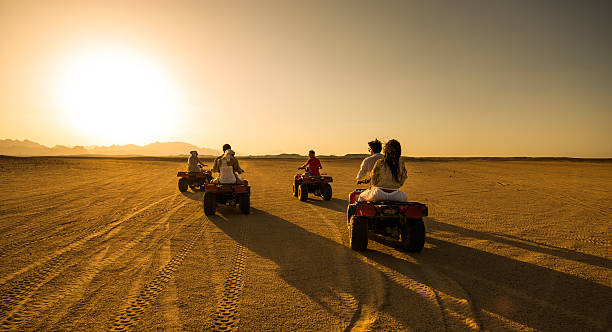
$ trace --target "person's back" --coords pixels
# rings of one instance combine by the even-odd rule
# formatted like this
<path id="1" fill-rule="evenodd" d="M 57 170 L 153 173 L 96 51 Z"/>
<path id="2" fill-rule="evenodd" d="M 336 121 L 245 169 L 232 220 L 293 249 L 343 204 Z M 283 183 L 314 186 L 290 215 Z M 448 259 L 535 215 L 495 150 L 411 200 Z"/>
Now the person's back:
<path id="1" fill-rule="evenodd" d="M 407 202 L 408 198 L 406 194 L 398 189 L 403 185 L 407 177 L 407 172 L 404 163 L 400 160 L 401 156 L 401 146 L 399 142 L 395 140 L 390 140 L 385 144 L 384 158 L 377 160 L 372 170 L 371 181 L 371 187 L 360 194 L 358 200 L 361 201 L 394 201 Z"/>
<path id="2" fill-rule="evenodd" d="M 236 181 L 236 176 L 235 176 L 233 167 L 230 163 L 232 159 L 231 155 L 227 158 L 223 157 L 225 158 L 220 159 L 219 164 L 219 177 L 218 179 L 219 183 L 235 183 Z"/>
<path id="3" fill-rule="evenodd" d="M 380 159 L 376 161 L 376 162 L 372 170 L 371 183 L 372 186 L 385 189 L 399 189 L 404 183 L 407 177 L 407 171 L 405 167 L 404 163 L 400 162 L 399 167 L 398 178 L 396 179 L 393 175 L 391 169 L 387 164 L 384 159 Z"/>
<path id="4" fill-rule="evenodd" d="M 311 157 L 313 158 L 309 158 L 308 163 L 309 166 L 308 167 L 309 173 L 313 176 L 320 176 L 320 172 L 319 169 L 321 168 L 321 164 L 319 159 L 315 157 Z"/>
<path id="5" fill-rule="evenodd" d="M 309 151 L 309 158 L 304 165 L 302 165 L 299 169 L 308 167 L 307 168 L 307 175 L 316 176 L 320 176 L 320 172 L 319 171 L 322 167 L 320 160 L 315 156 L 315 152 L 312 150 Z"/>
<path id="6" fill-rule="evenodd" d="M 215 159 L 212 171 L 216 173 L 219 172 L 219 177 L 214 180 L 215 182 L 220 183 L 243 183 L 242 179 L 234 173 L 242 174 L 244 171 L 240 167 L 238 161 L 235 157 L 235 154 L 228 143 L 223 146 L 224 154 Z"/>
<path id="7" fill-rule="evenodd" d="M 380 153 L 382 149 L 382 144 L 377 138 L 373 141 L 368 142 L 370 155 L 363 160 L 361 164 L 360 169 L 355 179 L 359 181 L 365 180 L 371 178 L 371 172 L 375 164 L 378 160 L 383 158 L 384 156 Z"/>

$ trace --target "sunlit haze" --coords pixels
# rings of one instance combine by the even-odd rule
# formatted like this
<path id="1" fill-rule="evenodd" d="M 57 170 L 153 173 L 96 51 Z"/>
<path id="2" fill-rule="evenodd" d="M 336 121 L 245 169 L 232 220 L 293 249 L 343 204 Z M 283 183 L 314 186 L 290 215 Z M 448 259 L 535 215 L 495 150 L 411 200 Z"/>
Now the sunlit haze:
<path id="1" fill-rule="evenodd" d="M 181 105 L 177 86 L 173 85 L 172 78 L 167 75 L 159 65 L 148 58 L 130 51 L 130 50 L 111 48 L 85 50 L 76 54 L 60 66 L 54 84 L 54 95 L 58 98 L 57 105 L 64 113 L 60 117 L 67 120 L 82 135 L 108 142 L 144 144 L 152 142 L 162 137 L 171 137 L 178 130 L 177 125 L 185 110 L 185 105 Z"/>
<path id="2" fill-rule="evenodd" d="M 301 153 L 313 148 L 321 154 L 367 153 L 367 140 L 398 138 L 406 156 L 537 156 L 612 157 L 612 27 L 609 2 L 589 1 L 418 1 L 301 1 L 235 1 L 229 2 L 175 1 L 0 1 L 0 138 L 27 139 L 47 145 L 79 145 L 144 144 L 156 141 L 180 141 L 217 149 L 227 141 L 243 154 Z"/>

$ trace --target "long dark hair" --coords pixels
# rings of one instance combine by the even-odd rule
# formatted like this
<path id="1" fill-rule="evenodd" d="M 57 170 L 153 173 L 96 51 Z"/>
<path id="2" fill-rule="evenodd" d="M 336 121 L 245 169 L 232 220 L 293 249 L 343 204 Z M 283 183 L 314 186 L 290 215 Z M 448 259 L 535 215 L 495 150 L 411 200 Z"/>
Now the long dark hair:
<path id="1" fill-rule="evenodd" d="M 385 143 L 384 150 L 384 160 L 386 164 L 389 168 L 391 172 L 394 179 L 399 183 L 399 170 L 401 151 L 401 145 L 396 139 L 392 139 Z"/>

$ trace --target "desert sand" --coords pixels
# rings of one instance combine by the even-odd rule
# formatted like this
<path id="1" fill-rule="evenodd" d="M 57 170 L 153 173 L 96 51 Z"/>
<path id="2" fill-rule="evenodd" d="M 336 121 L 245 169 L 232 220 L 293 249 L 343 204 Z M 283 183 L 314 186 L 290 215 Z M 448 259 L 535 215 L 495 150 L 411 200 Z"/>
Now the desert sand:
<path id="1" fill-rule="evenodd" d="M 26 330 L 200 330 L 204 329 L 275 330 L 410 330 L 422 331 L 505 330 L 612 330 L 612 266 L 611 261 L 612 163 L 553 161 L 495 161 L 407 162 L 409 178 L 403 189 L 412 200 L 428 204 L 431 216 L 426 219 L 427 237 L 425 249 L 419 254 L 401 253 L 393 242 L 372 235 L 367 251 L 356 252 L 347 247 L 346 198 L 353 187 L 360 160 L 323 160 L 324 173 L 334 176 L 332 201 L 326 202 L 314 197 L 302 203 L 290 194 L 291 181 L 301 161 L 279 160 L 243 160 L 241 164 L 252 187 L 252 215 L 241 215 L 237 209 L 222 207 L 210 218 L 203 215 L 201 192 L 179 193 L 176 172 L 186 167 L 182 162 L 146 160 L 45 158 L 0 158 L 0 328 Z"/>

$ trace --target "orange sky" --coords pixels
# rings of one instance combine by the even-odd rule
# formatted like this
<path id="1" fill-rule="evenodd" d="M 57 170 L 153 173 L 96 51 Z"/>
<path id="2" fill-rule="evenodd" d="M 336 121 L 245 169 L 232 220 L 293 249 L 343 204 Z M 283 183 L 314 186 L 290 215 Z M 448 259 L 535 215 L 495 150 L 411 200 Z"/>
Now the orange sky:
<path id="1" fill-rule="evenodd" d="M 305 152 L 312 148 L 323 154 L 367 153 L 367 140 L 397 138 L 402 143 L 404 156 L 543 156 L 612 157 L 612 28 L 609 2 L 519 1 L 379 1 L 281 1 L 275 2 L 253 1 L 210 2 L 204 1 L 6 1 L 0 2 L 0 138 L 29 139 L 48 145 L 103 145 L 178 140 L 217 149 L 227 141 L 237 150 L 252 154 Z"/>

